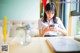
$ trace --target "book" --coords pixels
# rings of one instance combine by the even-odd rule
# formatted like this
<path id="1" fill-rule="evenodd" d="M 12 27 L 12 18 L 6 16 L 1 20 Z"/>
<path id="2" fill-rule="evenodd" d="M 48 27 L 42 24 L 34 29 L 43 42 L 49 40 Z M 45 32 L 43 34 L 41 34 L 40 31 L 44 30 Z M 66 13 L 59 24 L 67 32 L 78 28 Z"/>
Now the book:
<path id="1" fill-rule="evenodd" d="M 55 38 L 51 39 L 53 38 L 48 38 L 46 41 L 46 42 L 51 50 L 52 50 L 58 53 L 80 53 L 80 44 L 77 43 L 71 39 L 67 38 Z"/>

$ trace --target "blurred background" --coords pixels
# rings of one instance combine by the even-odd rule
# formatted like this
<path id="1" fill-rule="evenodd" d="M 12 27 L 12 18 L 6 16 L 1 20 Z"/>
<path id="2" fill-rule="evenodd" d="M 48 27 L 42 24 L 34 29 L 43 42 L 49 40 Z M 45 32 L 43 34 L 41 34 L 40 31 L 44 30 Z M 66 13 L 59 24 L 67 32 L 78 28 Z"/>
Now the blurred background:
<path id="1" fill-rule="evenodd" d="M 8 25 L 7 23 L 8 29 L 8 35 L 11 36 L 16 36 L 14 35 L 10 35 L 10 33 L 11 33 L 15 34 L 15 30 L 17 29 L 14 29 L 18 26 L 23 25 L 30 24 L 31 28 L 32 37 L 33 36 L 39 36 L 38 27 L 38 20 L 43 16 L 44 8 L 43 0 L 0 0 L 0 31 L 2 29 L 3 25 L 3 20 L 4 16 L 7 16 L 8 18 Z M 80 23 L 79 25 L 80 21 L 80 0 L 45 0 L 47 4 L 49 2 L 54 2 L 56 6 L 57 12 L 57 17 L 59 17 L 62 21 L 65 27 L 68 32 L 69 37 L 70 36 L 73 36 L 80 35 Z"/>

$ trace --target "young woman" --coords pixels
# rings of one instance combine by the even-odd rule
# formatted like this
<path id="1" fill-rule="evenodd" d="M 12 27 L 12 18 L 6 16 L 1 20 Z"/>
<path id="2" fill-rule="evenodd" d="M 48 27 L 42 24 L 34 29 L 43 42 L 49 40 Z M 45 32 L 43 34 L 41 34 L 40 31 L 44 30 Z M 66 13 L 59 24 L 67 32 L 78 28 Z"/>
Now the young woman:
<path id="1" fill-rule="evenodd" d="M 60 36 L 60 34 L 65 35 L 67 35 L 67 32 L 62 23 L 60 19 L 61 18 L 56 17 L 56 8 L 54 3 L 51 2 L 47 4 L 44 11 L 44 17 L 40 19 L 38 23 L 39 27 L 39 32 L 40 36 L 45 37 L 43 36 L 47 37 Z"/>

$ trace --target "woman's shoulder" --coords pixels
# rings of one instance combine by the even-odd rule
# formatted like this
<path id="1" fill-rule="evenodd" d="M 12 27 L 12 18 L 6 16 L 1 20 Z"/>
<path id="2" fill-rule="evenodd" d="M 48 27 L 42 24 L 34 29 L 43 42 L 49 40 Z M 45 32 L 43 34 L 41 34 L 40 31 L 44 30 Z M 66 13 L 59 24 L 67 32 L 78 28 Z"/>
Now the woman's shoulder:
<path id="1" fill-rule="evenodd" d="M 43 18 L 40 18 L 39 21 L 43 22 Z"/>
<path id="2" fill-rule="evenodd" d="M 62 22 L 60 18 L 58 17 L 56 17 L 57 21 L 57 23 L 61 23 Z"/>
<path id="3" fill-rule="evenodd" d="M 55 18 L 58 20 L 60 20 L 60 18 L 58 17 Z"/>

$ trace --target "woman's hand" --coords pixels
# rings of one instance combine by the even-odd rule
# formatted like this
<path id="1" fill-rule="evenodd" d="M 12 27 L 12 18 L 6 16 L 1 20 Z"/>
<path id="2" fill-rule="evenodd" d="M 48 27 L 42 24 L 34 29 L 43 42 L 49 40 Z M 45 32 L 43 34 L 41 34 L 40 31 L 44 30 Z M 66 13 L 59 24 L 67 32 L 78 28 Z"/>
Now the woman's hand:
<path id="1" fill-rule="evenodd" d="M 48 26 L 44 28 L 44 31 L 55 31 L 56 33 L 57 29 L 58 28 L 53 27 L 50 27 Z"/>
<path id="2" fill-rule="evenodd" d="M 57 28 L 53 27 L 49 27 L 50 32 L 51 31 L 53 31 L 57 32 Z"/>
<path id="3" fill-rule="evenodd" d="M 39 31 L 39 32 L 42 38 L 44 35 L 44 33 L 48 31 L 52 31 L 57 32 L 57 28 L 48 26 L 47 25 L 44 29 L 40 30 Z"/>
<path id="4" fill-rule="evenodd" d="M 49 26 L 47 26 L 44 28 L 44 31 L 47 31 L 45 32 L 50 31 Z"/>

